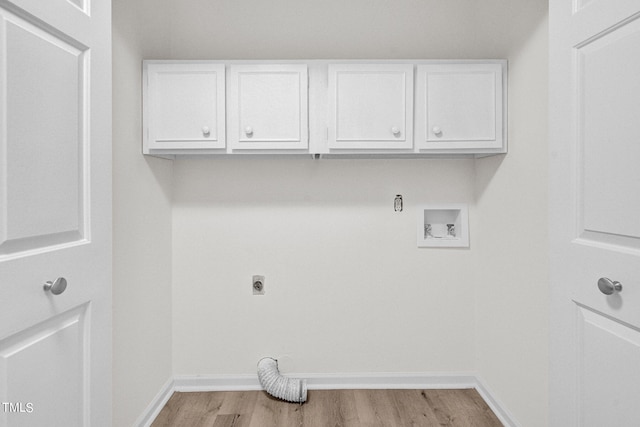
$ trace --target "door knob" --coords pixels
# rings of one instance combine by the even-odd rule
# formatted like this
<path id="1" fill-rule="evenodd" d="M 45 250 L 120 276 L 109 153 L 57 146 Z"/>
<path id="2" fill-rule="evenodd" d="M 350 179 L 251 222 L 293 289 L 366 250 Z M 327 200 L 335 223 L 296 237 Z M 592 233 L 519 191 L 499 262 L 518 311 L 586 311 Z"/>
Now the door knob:
<path id="1" fill-rule="evenodd" d="M 396 127 L 392 127 L 391 129 L 391 133 L 395 136 L 396 136 L 396 137 L 400 135 L 400 129 Z"/>
<path id="2" fill-rule="evenodd" d="M 613 281 L 607 278 L 603 277 L 598 280 L 598 287 L 601 292 L 606 295 L 611 295 L 616 292 L 620 292 L 622 289 L 622 284 L 617 281 Z"/>
<path id="3" fill-rule="evenodd" d="M 210 133 L 210 128 L 207 126 L 203 126 L 202 128 L 202 132 L 204 136 L 208 136 Z"/>
<path id="4" fill-rule="evenodd" d="M 252 127 L 248 126 L 246 127 L 245 128 L 245 133 L 247 136 L 251 136 L 253 134 L 253 130 Z"/>
<path id="5" fill-rule="evenodd" d="M 440 127 L 436 126 L 431 129 L 436 136 L 441 136 L 442 134 L 442 129 Z"/>
<path id="6" fill-rule="evenodd" d="M 62 277 L 58 277 L 54 282 L 48 281 L 45 283 L 43 287 L 45 291 L 50 291 L 54 295 L 58 295 L 64 292 L 67 286 L 67 280 Z"/>

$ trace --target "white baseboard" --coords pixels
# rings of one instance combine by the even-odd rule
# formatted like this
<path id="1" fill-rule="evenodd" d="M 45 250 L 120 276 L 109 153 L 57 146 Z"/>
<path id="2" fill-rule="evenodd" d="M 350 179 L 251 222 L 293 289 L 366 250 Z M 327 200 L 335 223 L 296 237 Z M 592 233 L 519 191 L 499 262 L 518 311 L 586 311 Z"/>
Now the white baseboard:
<path id="1" fill-rule="evenodd" d="M 476 383 L 474 374 L 465 373 L 441 374 L 429 374 L 417 373 L 405 374 L 377 373 L 375 374 L 287 374 L 288 377 L 306 379 L 308 390 L 351 389 L 442 389 L 447 388 L 451 389 L 474 388 Z M 178 376 L 174 378 L 175 391 L 220 391 L 243 390 L 260 390 L 261 388 L 256 375 L 212 376 Z"/>
<path id="2" fill-rule="evenodd" d="M 149 427 L 155 419 L 167 402 L 175 390 L 174 379 L 169 379 L 163 386 L 158 393 L 145 410 L 142 415 L 138 418 L 134 424 L 134 426 L 143 427 Z"/>
<path id="3" fill-rule="evenodd" d="M 261 388 L 256 374 L 246 375 L 196 375 L 192 376 L 188 375 L 176 376 L 174 379 L 174 391 L 181 392 L 210 391 L 237 391 L 260 390 Z"/>
<path id="4" fill-rule="evenodd" d="M 306 378 L 308 390 L 353 389 L 460 389 L 475 388 L 505 427 L 520 427 L 500 402 L 474 373 L 370 373 L 363 374 L 286 374 L 293 378 Z M 134 425 L 138 427 L 149 427 L 162 408 L 174 392 L 219 391 L 262 390 L 256 375 L 248 375 L 213 375 L 177 376 L 167 382 L 142 415 Z"/>
<path id="5" fill-rule="evenodd" d="M 520 424 L 515 421 L 515 419 L 501 402 L 495 396 L 485 384 L 483 380 L 480 377 L 476 376 L 476 384 L 475 388 L 480 395 L 502 423 L 506 427 L 520 427 Z"/>

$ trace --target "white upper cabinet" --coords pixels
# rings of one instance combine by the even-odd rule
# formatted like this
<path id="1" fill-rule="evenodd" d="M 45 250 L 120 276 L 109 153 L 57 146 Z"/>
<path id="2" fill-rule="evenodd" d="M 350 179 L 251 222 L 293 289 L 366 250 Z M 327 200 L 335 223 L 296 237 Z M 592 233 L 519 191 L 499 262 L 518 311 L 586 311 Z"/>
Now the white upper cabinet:
<path id="1" fill-rule="evenodd" d="M 247 149 L 252 150 L 308 149 L 308 143 L 308 81 L 306 64 L 250 64 L 246 65 L 231 65 L 229 71 L 228 134 L 231 150 Z"/>
<path id="2" fill-rule="evenodd" d="M 413 64 L 386 64 L 328 64 L 328 148 L 332 150 L 337 149 L 369 149 L 400 150 L 413 148 Z"/>
<path id="3" fill-rule="evenodd" d="M 143 150 L 145 154 L 167 150 L 205 150 L 225 148 L 225 64 L 211 63 L 163 63 L 145 62 L 143 87 L 144 91 L 144 139 Z"/>
<path id="4" fill-rule="evenodd" d="M 503 96 L 504 92 L 503 73 L 504 62 L 497 63 L 458 63 L 419 65 L 417 69 L 416 108 L 416 145 L 419 150 L 452 151 L 475 153 L 495 153 L 506 152 L 503 125 Z"/>
<path id="5" fill-rule="evenodd" d="M 169 158 L 175 155 L 198 154 L 230 155 L 261 154 L 310 155 L 315 158 L 351 156 L 397 157 L 401 158 L 449 155 L 482 157 L 506 152 L 507 62 L 500 60 L 476 61 L 441 61 L 429 60 L 373 62 L 306 60 L 276 62 L 268 61 L 151 61 L 144 61 L 143 153 Z"/>

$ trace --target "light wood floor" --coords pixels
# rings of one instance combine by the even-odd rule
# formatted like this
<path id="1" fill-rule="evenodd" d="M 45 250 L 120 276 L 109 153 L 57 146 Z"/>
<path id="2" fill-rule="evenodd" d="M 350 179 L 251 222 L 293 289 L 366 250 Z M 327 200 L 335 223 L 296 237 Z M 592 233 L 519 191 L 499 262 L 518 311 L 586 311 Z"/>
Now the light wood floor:
<path id="1" fill-rule="evenodd" d="M 397 427 L 421 426 L 502 427 L 501 423 L 474 389 L 459 390 L 313 390 L 308 392 L 307 402 L 302 405 L 284 402 L 273 398 L 263 391 L 205 392 L 174 393 L 153 423 L 151 427 L 202 427 Z"/>

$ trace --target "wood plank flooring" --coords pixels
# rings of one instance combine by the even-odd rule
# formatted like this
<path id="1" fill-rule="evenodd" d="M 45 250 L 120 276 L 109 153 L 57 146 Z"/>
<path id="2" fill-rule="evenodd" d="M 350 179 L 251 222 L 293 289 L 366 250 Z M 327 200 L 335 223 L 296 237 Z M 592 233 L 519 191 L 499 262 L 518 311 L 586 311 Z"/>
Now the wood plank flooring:
<path id="1" fill-rule="evenodd" d="M 502 427 L 501 423 L 474 389 L 456 390 L 312 390 L 308 392 L 307 402 L 302 405 L 284 402 L 274 398 L 262 391 L 206 392 L 175 392 L 150 427 L 353 427 L 395 427 L 440 426 L 463 427 Z"/>

